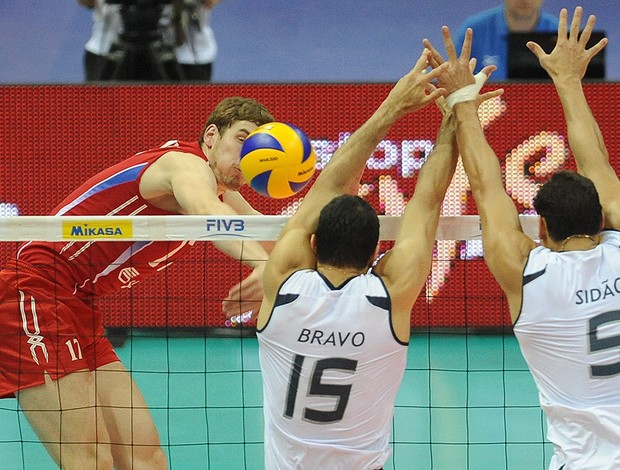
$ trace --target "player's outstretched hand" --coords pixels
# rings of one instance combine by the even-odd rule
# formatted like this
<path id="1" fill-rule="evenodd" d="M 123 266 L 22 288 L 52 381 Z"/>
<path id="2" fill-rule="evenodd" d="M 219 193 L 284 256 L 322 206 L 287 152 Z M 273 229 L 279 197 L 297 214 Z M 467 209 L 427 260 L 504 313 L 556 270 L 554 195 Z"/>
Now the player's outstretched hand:
<path id="1" fill-rule="evenodd" d="M 471 44 L 473 34 L 471 28 L 467 29 L 462 49 L 458 56 L 447 25 L 441 28 L 447 58 L 445 60 L 434 45 L 427 39 L 423 39 L 423 45 L 429 52 L 429 63 L 434 71 L 441 71 L 438 75 L 438 85 L 446 90 L 447 95 L 451 94 L 455 91 L 476 82 L 470 66 Z"/>
<path id="2" fill-rule="evenodd" d="M 401 116 L 420 109 L 433 102 L 446 93 L 444 89 L 440 87 L 432 89 L 428 89 L 428 85 L 439 76 L 443 68 L 432 70 L 427 73 L 427 69 L 429 66 L 429 51 L 425 49 L 418 59 L 414 67 L 396 83 L 386 99 L 386 103 L 396 111 L 397 116 Z"/>
<path id="3" fill-rule="evenodd" d="M 428 39 L 424 39 L 423 43 L 429 52 L 429 64 L 436 71 L 440 71 L 438 78 L 438 84 L 446 90 L 448 97 L 444 104 L 438 99 L 438 105 L 444 114 L 455 102 L 471 100 L 475 101 L 477 106 L 486 100 L 499 96 L 503 93 L 503 88 L 481 94 L 477 94 L 490 76 L 497 68 L 493 65 L 486 66 L 477 75 L 473 75 L 476 63 L 476 58 L 470 58 L 473 33 L 471 29 L 467 29 L 460 56 L 457 55 L 448 26 L 442 26 L 442 34 L 447 56 L 447 61 L 443 57 Z"/>
<path id="4" fill-rule="evenodd" d="M 498 89 L 494 90 L 477 95 L 475 102 L 476 106 L 478 107 L 485 101 L 501 96 L 504 92 L 503 87 Z M 445 97 L 443 96 L 437 99 L 435 103 L 444 116 L 450 112 L 450 107 Z M 487 79 L 496 68 L 493 64 L 482 69 L 482 72 L 486 75 Z M 469 64 L 470 70 L 473 74 L 477 62 L 475 58 L 471 58 Z M 436 87 L 432 84 L 428 84 L 429 90 L 431 90 Z"/>
<path id="5" fill-rule="evenodd" d="M 539 60 L 541 65 L 555 82 L 560 79 L 581 81 L 592 58 L 602 50 L 607 44 L 608 40 L 604 38 L 588 49 L 586 47 L 596 23 L 596 18 L 593 14 L 589 16 L 583 32 L 579 35 L 583 13 L 582 7 L 578 6 L 574 12 L 569 31 L 568 30 L 568 9 L 562 9 L 559 17 L 557 42 L 551 54 L 546 54 L 539 44 L 532 41 L 528 42 L 527 46 L 536 56 Z"/>

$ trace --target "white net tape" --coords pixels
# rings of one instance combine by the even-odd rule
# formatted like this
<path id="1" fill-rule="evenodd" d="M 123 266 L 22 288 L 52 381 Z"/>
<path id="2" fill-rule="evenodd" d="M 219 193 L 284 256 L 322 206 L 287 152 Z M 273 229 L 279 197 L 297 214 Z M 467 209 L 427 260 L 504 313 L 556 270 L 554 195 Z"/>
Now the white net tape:
<path id="1" fill-rule="evenodd" d="M 166 241 L 177 240 L 202 240 L 206 241 L 240 239 L 267 240 L 276 240 L 289 216 L 260 215 L 256 216 L 133 216 L 129 217 L 99 216 L 80 217 L 68 216 L 30 216 L 0 217 L 0 241 L 55 241 L 99 239 L 104 240 Z M 476 240 L 481 238 L 480 218 L 476 214 L 463 216 L 441 216 L 436 236 L 436 240 Z M 380 240 L 394 240 L 398 229 L 400 217 L 392 216 L 380 216 L 381 227 Z M 525 233 L 533 238 L 537 237 L 537 216 L 529 215 L 521 215 L 520 220 Z"/>

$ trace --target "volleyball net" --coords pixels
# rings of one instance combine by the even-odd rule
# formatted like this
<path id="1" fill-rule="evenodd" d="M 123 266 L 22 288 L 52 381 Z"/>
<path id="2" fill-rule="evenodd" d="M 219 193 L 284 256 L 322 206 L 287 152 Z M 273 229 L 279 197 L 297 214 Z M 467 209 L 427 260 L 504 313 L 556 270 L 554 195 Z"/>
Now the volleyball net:
<path id="1" fill-rule="evenodd" d="M 138 245 L 147 242 L 171 243 L 170 253 L 176 249 L 180 242 L 194 244 L 189 255 L 173 263 L 162 263 L 161 272 L 146 282 L 136 283 L 129 267 L 115 274 L 124 283 L 121 291 L 98 300 L 108 327 L 125 328 L 207 328 L 230 327 L 250 320 L 250 315 L 240 311 L 238 316 L 228 319 L 221 313 L 221 305 L 231 287 L 251 272 L 243 263 L 229 258 L 218 251 L 210 242 L 224 240 L 275 240 L 289 216 L 267 216 L 204 217 L 198 216 L 68 217 L 25 216 L 0 218 L 0 242 L 37 240 L 72 243 L 101 243 L 130 240 Z M 475 215 L 461 216 L 441 216 L 437 232 L 433 263 L 428 281 L 413 309 L 412 328 L 475 328 L 501 330 L 510 326 L 510 319 L 501 292 L 491 276 L 482 258 L 481 232 L 479 217 Z M 391 247 L 399 225 L 399 218 L 395 216 L 380 216 L 380 251 L 384 252 Z M 521 219 L 525 232 L 535 239 L 537 227 L 536 216 L 522 215 Z"/>
<path id="2" fill-rule="evenodd" d="M 171 468 L 261 469 L 263 460 L 262 385 L 252 316 L 245 311 L 229 320 L 222 312 L 222 301 L 231 287 L 250 273 L 243 263 L 223 255 L 211 243 L 220 240 L 275 240 L 289 216 L 259 216 L 183 216 L 67 217 L 24 216 L 0 218 L 0 254 L 11 257 L 21 242 L 36 240 L 69 243 L 161 242 L 175 246 L 184 241 L 194 245 L 187 255 L 161 272 L 120 292 L 97 300 L 107 326 L 125 330 L 125 336 L 115 349 L 143 392 L 159 430 Z M 545 468 L 551 454 L 544 438 L 544 423 L 533 384 L 510 329 L 510 322 L 504 299 L 482 261 L 480 221 L 478 216 L 441 216 L 429 279 L 412 311 L 412 334 L 406 371 L 396 404 L 391 444 L 394 452 L 385 469 L 409 469 L 412 461 L 420 462 L 420 468 L 521 468 L 526 461 L 529 468 Z M 13 399 L 0 400 L 0 453 L 6 456 L 11 468 L 55 468 Z M 381 251 L 389 250 L 399 227 L 399 216 L 380 216 Z M 525 231 L 535 237 L 536 216 L 524 215 L 520 218 Z M 468 256 L 453 256 L 462 251 Z"/>

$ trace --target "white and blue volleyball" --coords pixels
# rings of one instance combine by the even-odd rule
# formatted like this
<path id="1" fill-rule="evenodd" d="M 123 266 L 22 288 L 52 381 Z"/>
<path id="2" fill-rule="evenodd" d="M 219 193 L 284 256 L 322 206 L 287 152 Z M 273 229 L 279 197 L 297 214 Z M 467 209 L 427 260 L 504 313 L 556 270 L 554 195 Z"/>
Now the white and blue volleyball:
<path id="1" fill-rule="evenodd" d="M 241 154 L 240 168 L 245 179 L 254 190 L 267 197 L 274 198 L 284 198 L 292 196 L 300 191 L 308 184 L 315 172 L 316 156 L 308 137 L 301 129 L 291 124 L 279 122 L 272 122 L 260 126 L 248 135 L 242 147 Z"/>

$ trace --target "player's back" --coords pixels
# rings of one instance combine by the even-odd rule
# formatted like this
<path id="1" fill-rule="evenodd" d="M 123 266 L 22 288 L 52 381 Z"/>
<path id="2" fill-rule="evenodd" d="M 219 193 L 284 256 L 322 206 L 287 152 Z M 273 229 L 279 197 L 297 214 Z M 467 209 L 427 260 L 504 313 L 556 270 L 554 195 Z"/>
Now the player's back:
<path id="1" fill-rule="evenodd" d="M 390 298 L 380 278 L 373 274 L 360 275 L 335 288 L 316 270 L 303 270 L 295 273 L 281 285 L 269 322 L 258 335 L 265 396 L 266 469 L 332 469 L 341 468 L 380 469 L 389 456 L 389 442 L 395 397 L 401 382 L 406 362 L 407 345 L 397 341 L 392 330 Z"/>
<path id="2" fill-rule="evenodd" d="M 522 309 L 514 329 L 523 353 L 538 387 L 541 404 L 549 421 L 548 437 L 556 446 L 556 452 L 569 468 L 620 468 L 620 233 L 607 231 L 602 233 L 602 241 L 596 248 L 585 251 L 555 252 L 540 246 L 531 252 L 524 272 Z"/>

